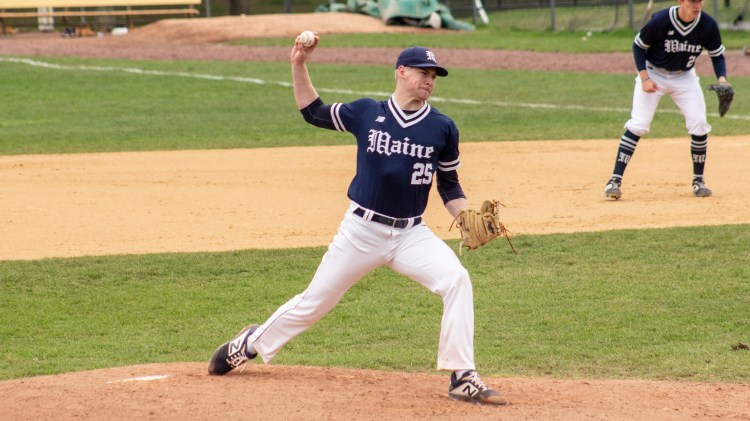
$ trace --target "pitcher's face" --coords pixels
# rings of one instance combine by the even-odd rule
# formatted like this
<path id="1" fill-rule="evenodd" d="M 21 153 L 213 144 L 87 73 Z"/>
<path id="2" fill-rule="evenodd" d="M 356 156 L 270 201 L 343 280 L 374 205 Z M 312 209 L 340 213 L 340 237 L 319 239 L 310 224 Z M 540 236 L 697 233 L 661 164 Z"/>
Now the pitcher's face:
<path id="1" fill-rule="evenodd" d="M 410 94 L 414 97 L 420 100 L 425 101 L 431 96 L 435 85 L 435 81 L 437 77 L 437 71 L 433 68 L 427 68 L 407 67 L 403 66 L 398 70 L 402 70 L 402 74 L 404 79 L 406 89 L 408 89 Z"/>

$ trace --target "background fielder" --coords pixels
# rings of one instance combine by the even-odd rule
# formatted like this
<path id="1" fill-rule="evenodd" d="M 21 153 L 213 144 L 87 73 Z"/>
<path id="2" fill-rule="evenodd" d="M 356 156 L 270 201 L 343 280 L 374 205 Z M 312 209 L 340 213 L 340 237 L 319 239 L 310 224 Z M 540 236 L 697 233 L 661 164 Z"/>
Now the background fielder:
<path id="1" fill-rule="evenodd" d="M 474 327 L 473 294 L 469 275 L 453 251 L 421 221 L 433 181 L 437 180 L 437 189 L 447 209 L 454 218 L 469 205 L 455 172 L 460 164 L 458 145 L 459 135 L 454 122 L 427 103 L 438 76 L 447 76 L 448 71 L 438 65 L 436 56 L 431 50 L 421 47 L 408 48 L 401 53 L 396 61 L 394 94 L 386 101 L 364 98 L 348 103 L 324 104 L 313 86 L 305 62 L 317 45 L 317 35 L 315 44 L 305 47 L 298 36 L 291 54 L 295 100 L 305 120 L 316 127 L 353 133 L 357 143 L 356 173 L 348 189 L 350 205 L 336 234 L 307 289 L 284 304 L 261 326 L 251 325 L 242 330 L 235 338 L 219 347 L 210 359 L 208 372 L 214 375 L 223 375 L 257 355 L 266 363 L 270 362 L 286 343 L 312 326 L 333 308 L 349 288 L 370 271 L 384 265 L 414 280 L 442 297 L 443 311 L 438 349 L 437 368 L 452 371 L 448 391 L 451 398 L 483 404 L 503 405 L 507 402 L 501 395 L 484 384 L 475 370 L 473 341 Z"/>
<path id="2" fill-rule="evenodd" d="M 727 84 L 724 51 L 718 26 L 715 20 L 702 11 L 703 0 L 678 0 L 678 5 L 657 12 L 635 37 L 633 48 L 634 59 L 638 74 L 636 78 L 631 115 L 625 126 L 626 130 L 620 140 L 613 173 L 604 190 L 606 198 L 620 199 L 623 174 L 641 137 L 649 132 L 656 108 L 664 94 L 670 95 L 684 117 L 687 130 L 691 137 L 690 149 L 693 165 L 692 191 L 695 196 L 702 197 L 710 196 L 712 192 L 705 184 L 703 176 L 707 153 L 708 137 L 711 127 L 707 121 L 704 94 L 694 67 L 696 60 L 704 49 L 711 58 L 715 74 L 720 84 Z"/>

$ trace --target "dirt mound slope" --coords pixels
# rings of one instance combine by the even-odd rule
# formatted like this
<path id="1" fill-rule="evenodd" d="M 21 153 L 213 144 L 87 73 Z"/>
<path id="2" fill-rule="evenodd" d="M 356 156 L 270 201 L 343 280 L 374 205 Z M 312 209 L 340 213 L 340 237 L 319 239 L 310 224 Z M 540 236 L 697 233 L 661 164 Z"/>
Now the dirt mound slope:
<path id="1" fill-rule="evenodd" d="M 737 384 L 615 380 L 502 378 L 484 378 L 488 384 L 503 391 L 510 401 L 506 407 L 483 407 L 450 400 L 447 396 L 447 376 L 427 373 L 406 373 L 315 367 L 251 365 L 222 377 L 208 376 L 205 363 L 178 363 L 131 366 L 0 382 L 0 395 L 4 397 L 3 419 L 108 419 L 115 413 L 119 419 L 171 419 L 178 420 L 234 419 L 286 420 L 293 419 L 320 420 L 499 420 L 578 420 L 595 419 L 664 421 L 750 419 L 750 386 Z"/>

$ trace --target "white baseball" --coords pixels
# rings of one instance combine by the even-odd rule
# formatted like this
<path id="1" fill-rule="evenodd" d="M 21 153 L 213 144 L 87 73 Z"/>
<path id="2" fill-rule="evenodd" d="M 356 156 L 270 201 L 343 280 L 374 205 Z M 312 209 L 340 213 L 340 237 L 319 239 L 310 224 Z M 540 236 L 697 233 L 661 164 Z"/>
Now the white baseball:
<path id="1" fill-rule="evenodd" d="M 311 47 L 314 45 L 315 41 L 315 36 L 313 32 L 309 30 L 304 30 L 298 37 L 299 42 L 306 47 Z"/>

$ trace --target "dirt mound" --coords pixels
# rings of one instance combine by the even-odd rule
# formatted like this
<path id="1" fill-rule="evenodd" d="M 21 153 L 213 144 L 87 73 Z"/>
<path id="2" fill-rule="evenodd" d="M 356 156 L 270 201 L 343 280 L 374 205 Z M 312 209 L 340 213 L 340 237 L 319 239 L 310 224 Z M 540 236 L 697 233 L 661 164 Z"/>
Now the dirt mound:
<path id="1" fill-rule="evenodd" d="M 205 362 L 132 366 L 15 380 L 0 383 L 4 419 L 110 419 L 114 413 L 120 419 L 158 419 L 201 420 L 205 419 L 316 420 L 397 420 L 418 419 L 441 420 L 573 420 L 596 419 L 637 420 L 701 420 L 750 419 L 750 385 L 713 383 L 680 383 L 653 381 L 484 378 L 488 384 L 501 390 L 509 397 L 510 404 L 504 407 L 483 407 L 450 400 L 447 396 L 447 376 L 421 373 L 396 373 L 368 370 L 310 367 L 249 365 L 224 377 L 208 376 Z"/>
<path id="2" fill-rule="evenodd" d="M 272 37 L 293 37 L 305 30 L 314 30 L 320 34 L 375 33 L 395 32 L 400 33 L 412 33 L 428 31 L 425 29 L 402 26 L 387 26 L 380 19 L 366 15 L 350 13 L 308 13 L 306 14 L 281 14 L 230 16 L 202 19 L 165 19 L 135 30 L 129 36 L 133 38 L 196 42 L 221 42 L 234 39 Z"/>

